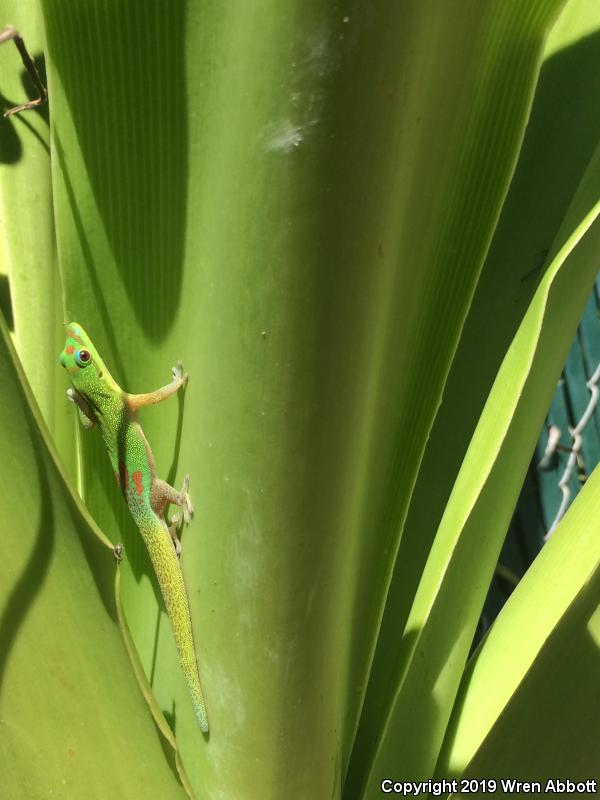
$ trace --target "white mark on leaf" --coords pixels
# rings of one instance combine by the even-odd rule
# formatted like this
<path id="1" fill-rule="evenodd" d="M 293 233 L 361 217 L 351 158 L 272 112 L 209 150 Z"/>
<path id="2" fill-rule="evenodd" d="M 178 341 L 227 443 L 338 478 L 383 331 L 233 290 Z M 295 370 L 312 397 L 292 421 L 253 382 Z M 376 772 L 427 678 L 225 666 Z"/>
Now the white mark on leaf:
<path id="1" fill-rule="evenodd" d="M 301 143 L 303 139 L 302 125 L 293 125 L 289 120 L 285 120 L 268 138 L 266 148 L 269 151 L 277 151 L 287 153 L 298 147 Z"/>

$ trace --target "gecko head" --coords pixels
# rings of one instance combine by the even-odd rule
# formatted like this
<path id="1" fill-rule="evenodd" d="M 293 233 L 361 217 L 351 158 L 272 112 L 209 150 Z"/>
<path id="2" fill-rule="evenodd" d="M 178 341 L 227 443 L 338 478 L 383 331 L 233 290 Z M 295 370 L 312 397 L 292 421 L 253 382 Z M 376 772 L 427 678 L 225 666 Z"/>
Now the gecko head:
<path id="1" fill-rule="evenodd" d="M 66 325 L 66 341 L 65 346 L 59 358 L 61 364 L 68 372 L 73 387 L 84 396 L 89 396 L 90 391 L 107 372 L 105 366 L 91 340 L 83 328 L 77 323 L 73 322 Z"/>

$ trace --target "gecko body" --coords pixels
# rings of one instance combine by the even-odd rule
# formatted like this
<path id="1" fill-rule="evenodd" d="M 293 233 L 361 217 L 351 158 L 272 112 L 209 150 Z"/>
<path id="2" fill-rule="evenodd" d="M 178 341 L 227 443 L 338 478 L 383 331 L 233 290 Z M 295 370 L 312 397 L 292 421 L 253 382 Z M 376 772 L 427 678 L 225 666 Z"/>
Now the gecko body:
<path id="1" fill-rule="evenodd" d="M 175 393 L 185 384 L 187 377 L 180 362 L 172 369 L 172 382 L 155 391 L 144 394 L 130 394 L 122 390 L 111 375 L 84 329 L 78 323 L 69 323 L 65 347 L 60 356 L 60 363 L 67 370 L 72 386 L 67 392 L 68 398 L 75 404 L 83 427 L 88 428 L 98 425 L 103 437 L 117 483 L 148 550 L 173 630 L 180 662 L 192 700 L 199 726 L 203 732 L 208 731 L 208 721 L 201 687 L 193 637 L 187 593 L 178 557 L 180 549 L 175 523 L 169 528 L 165 515 L 168 505 L 172 503 L 181 507 L 185 524 L 189 524 L 193 509 L 189 494 L 189 476 L 185 478 L 180 492 L 158 477 L 153 454 L 138 419 L 138 410 L 141 406 L 160 402 Z"/>

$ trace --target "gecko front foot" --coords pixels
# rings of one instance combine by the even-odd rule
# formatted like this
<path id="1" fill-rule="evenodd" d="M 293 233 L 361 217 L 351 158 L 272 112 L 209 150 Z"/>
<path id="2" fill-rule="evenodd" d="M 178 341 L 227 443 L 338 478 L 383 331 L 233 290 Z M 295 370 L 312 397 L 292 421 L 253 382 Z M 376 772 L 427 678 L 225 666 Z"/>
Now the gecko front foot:
<path id="1" fill-rule="evenodd" d="M 180 386 L 184 386 L 188 380 L 188 373 L 184 372 L 182 361 L 178 361 L 176 365 L 172 369 L 173 382 L 177 382 Z"/>

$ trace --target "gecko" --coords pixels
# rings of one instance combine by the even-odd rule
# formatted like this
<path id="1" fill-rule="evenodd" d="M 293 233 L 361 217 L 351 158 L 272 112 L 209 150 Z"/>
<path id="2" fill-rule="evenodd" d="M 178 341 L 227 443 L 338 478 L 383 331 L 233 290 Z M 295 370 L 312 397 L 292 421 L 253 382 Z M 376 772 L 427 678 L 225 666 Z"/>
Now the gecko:
<path id="1" fill-rule="evenodd" d="M 185 676 L 199 726 L 203 732 L 208 732 L 208 720 L 200 680 L 194 644 L 188 598 L 179 559 L 180 545 L 176 530 L 178 519 L 174 517 L 171 526 L 167 524 L 165 513 L 169 503 L 181 506 L 184 523 L 189 524 L 193 511 L 189 490 L 189 475 L 186 476 L 180 492 L 157 477 L 153 454 L 139 421 L 138 409 L 143 406 L 158 403 L 171 396 L 186 384 L 188 378 L 180 361 L 172 370 L 172 382 L 154 391 L 142 394 L 130 394 L 121 389 L 111 375 L 89 337 L 80 324 L 72 322 L 66 326 L 66 343 L 59 360 L 68 373 L 72 386 L 67 391 L 68 399 L 75 404 L 81 424 L 86 429 L 97 425 L 102 433 L 116 480 L 149 553 L 171 624 L 182 670 Z"/>

